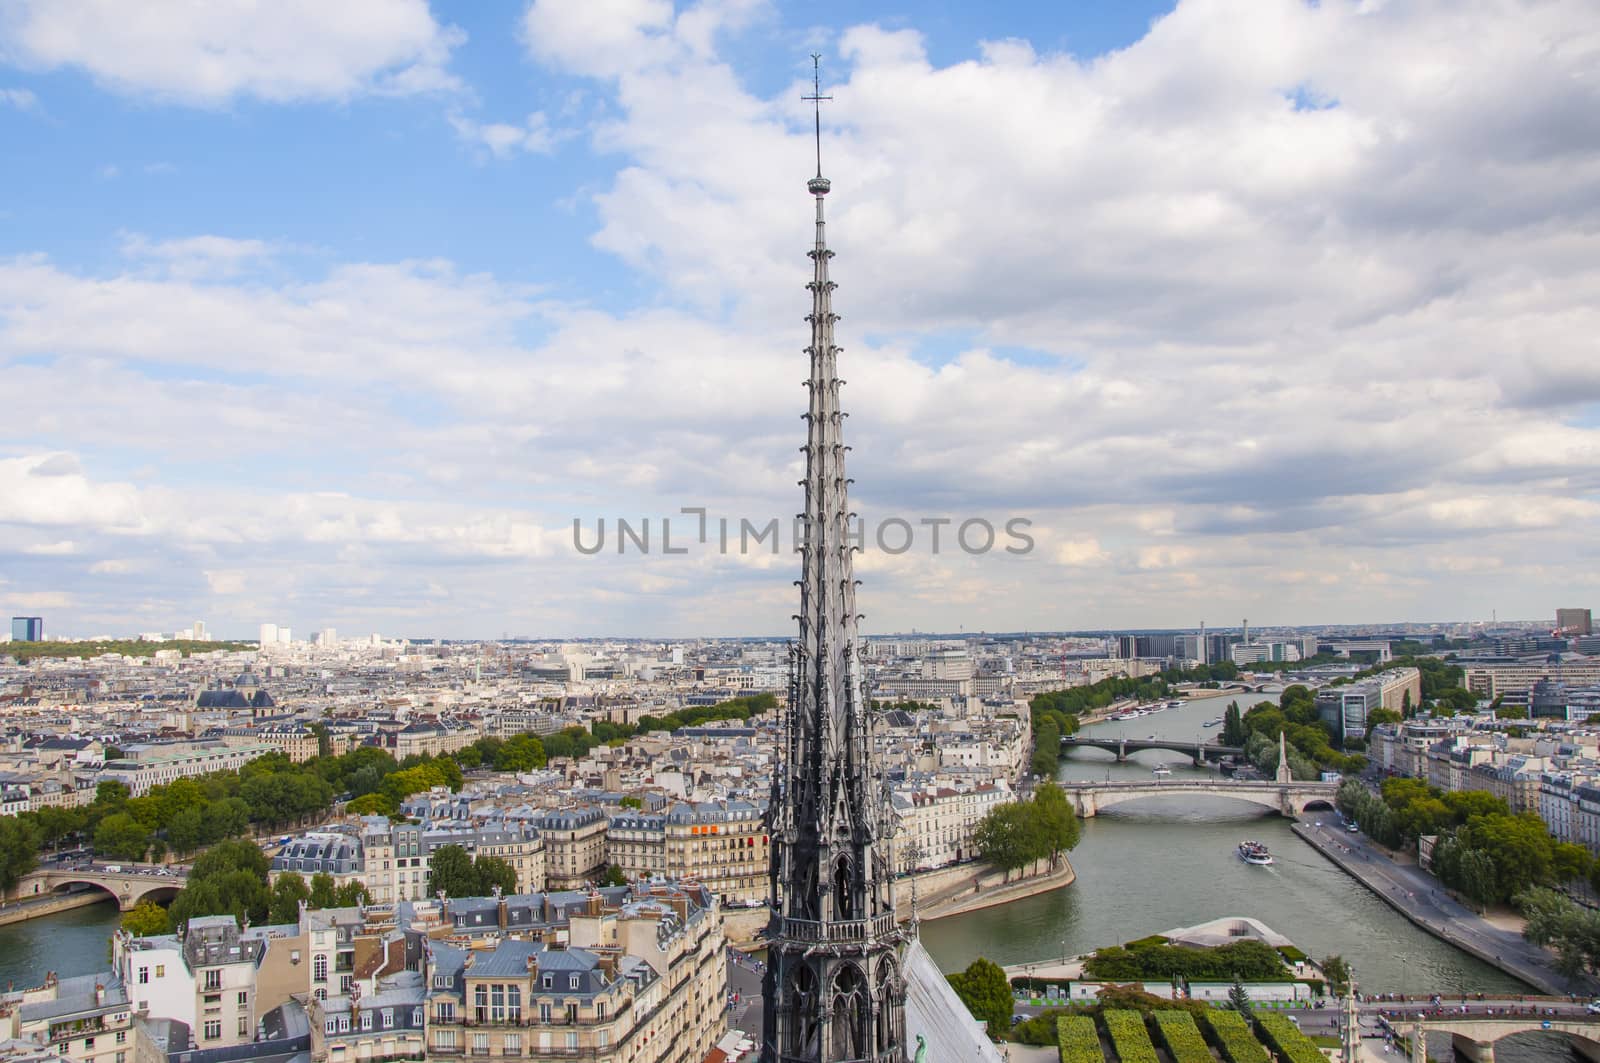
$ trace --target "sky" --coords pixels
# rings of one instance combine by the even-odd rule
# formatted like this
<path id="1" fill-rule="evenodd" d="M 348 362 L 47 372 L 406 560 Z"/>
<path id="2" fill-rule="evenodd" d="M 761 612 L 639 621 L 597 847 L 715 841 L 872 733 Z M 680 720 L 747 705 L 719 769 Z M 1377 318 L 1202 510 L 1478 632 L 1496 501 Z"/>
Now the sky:
<path id="1" fill-rule="evenodd" d="M 867 533 L 857 564 L 864 631 L 1001 631 L 1536 618 L 1600 601 L 1600 8 L 1590 0 L 1209 0 L 1043 3 L 536 0 L 524 2 L 0 0 L 0 613 L 39 615 L 62 637 L 177 630 L 201 618 L 219 635 L 254 636 L 258 624 L 425 637 L 774 635 L 789 631 L 797 602 L 792 540 L 738 543 L 740 522 L 789 521 L 799 506 L 813 204 L 812 53 L 821 54 L 824 158 L 853 496 Z M 617 550 L 616 519 L 652 524 L 651 551 Z"/>

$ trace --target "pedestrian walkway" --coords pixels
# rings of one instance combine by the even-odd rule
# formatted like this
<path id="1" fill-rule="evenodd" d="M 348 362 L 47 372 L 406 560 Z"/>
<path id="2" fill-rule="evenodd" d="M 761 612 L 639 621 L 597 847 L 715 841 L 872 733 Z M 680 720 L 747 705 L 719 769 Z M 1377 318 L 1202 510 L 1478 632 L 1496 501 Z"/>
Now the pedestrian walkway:
<path id="1" fill-rule="evenodd" d="M 1517 932 L 1495 925 L 1453 899 L 1432 876 L 1412 865 L 1397 864 L 1360 835 L 1333 828 L 1300 822 L 1292 826 L 1295 833 L 1421 928 L 1517 978 L 1548 993 L 1560 995 L 1575 992 L 1592 995 L 1600 984 L 1589 976 L 1571 982 L 1553 969 L 1551 953 L 1526 941 Z"/>

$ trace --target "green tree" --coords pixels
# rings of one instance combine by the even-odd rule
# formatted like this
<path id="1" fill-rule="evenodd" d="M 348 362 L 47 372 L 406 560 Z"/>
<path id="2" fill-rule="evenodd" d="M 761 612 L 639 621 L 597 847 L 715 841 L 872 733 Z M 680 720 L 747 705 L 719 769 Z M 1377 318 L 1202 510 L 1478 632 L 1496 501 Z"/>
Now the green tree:
<path id="1" fill-rule="evenodd" d="M 1223 730 L 1221 738 L 1223 745 L 1234 747 L 1243 747 L 1247 736 L 1241 712 L 1237 701 L 1232 701 L 1225 711 L 1224 716 Z"/>
<path id="2" fill-rule="evenodd" d="M 339 886 L 336 892 L 336 907 L 353 907 L 370 903 L 370 895 L 364 884 L 357 880 L 352 879 Z"/>
<path id="3" fill-rule="evenodd" d="M 622 869 L 614 864 L 606 864 L 601 877 L 600 886 L 622 886 L 627 884 L 627 878 Z"/>
<path id="4" fill-rule="evenodd" d="M 309 884 L 308 907 L 315 909 L 324 909 L 338 906 L 337 885 L 332 875 L 326 872 L 316 872 L 312 877 Z"/>
<path id="5" fill-rule="evenodd" d="M 121 927 L 135 937 L 149 937 L 169 933 L 169 916 L 167 910 L 149 899 L 140 902 L 132 909 L 124 913 L 121 919 Z"/>
<path id="6" fill-rule="evenodd" d="M 42 833 L 32 817 L 0 817 L 0 889 L 11 890 L 21 877 L 32 871 L 37 864 L 37 854 L 42 842 Z"/>
<path id="7" fill-rule="evenodd" d="M 433 850 L 430 862 L 430 886 L 433 893 L 443 892 L 448 897 L 471 897 L 479 895 L 477 873 L 471 858 L 464 848 L 458 845 L 446 845 Z"/>
<path id="8" fill-rule="evenodd" d="M 1247 990 L 1241 980 L 1236 975 L 1229 990 L 1228 999 L 1228 1007 L 1248 1018 L 1252 1013 L 1252 1002 Z"/>
<path id="9" fill-rule="evenodd" d="M 1009 1032 L 1014 1003 L 1009 984 L 1002 968 L 988 959 L 981 957 L 971 962 L 963 972 L 946 977 L 973 1017 L 987 1023 L 990 1038 L 997 1038 Z"/>
<path id="10" fill-rule="evenodd" d="M 511 895 L 517 892 L 518 881 L 515 869 L 511 864 L 502 858 L 491 855 L 479 855 L 474 861 L 473 868 L 475 879 L 474 896 L 486 896 L 492 894 L 495 888 L 499 888 L 502 894 Z"/>
<path id="11" fill-rule="evenodd" d="M 639 810 L 643 810 L 643 801 L 635 796 L 629 795 L 622 798 L 619 803 L 623 807 Z"/>
<path id="12" fill-rule="evenodd" d="M 304 877 L 297 872 L 286 872 L 279 875 L 272 886 L 268 920 L 274 924 L 299 923 L 299 903 L 309 900 L 310 892 Z"/>
<path id="13" fill-rule="evenodd" d="M 1341 955 L 1335 954 L 1327 957 L 1321 962 L 1321 967 L 1328 980 L 1330 987 L 1335 995 L 1340 996 L 1344 995 L 1349 984 L 1351 975 L 1348 963 Z"/>
<path id="14" fill-rule="evenodd" d="M 96 852 L 116 859 L 132 861 L 142 860 L 150 847 L 153 835 L 151 831 L 126 812 L 115 812 L 101 820 L 94 833 L 94 848 Z"/>
<path id="15" fill-rule="evenodd" d="M 392 816 L 397 812 L 397 805 L 384 793 L 373 792 L 353 799 L 345 807 L 346 812 L 352 815 L 363 816 L 373 815 Z"/>

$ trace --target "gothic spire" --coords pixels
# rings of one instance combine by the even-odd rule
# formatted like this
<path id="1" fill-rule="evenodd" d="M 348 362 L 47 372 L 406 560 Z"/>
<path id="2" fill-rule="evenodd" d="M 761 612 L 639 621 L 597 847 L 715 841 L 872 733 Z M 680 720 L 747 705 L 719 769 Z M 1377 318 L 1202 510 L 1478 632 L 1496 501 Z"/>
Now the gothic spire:
<path id="1" fill-rule="evenodd" d="M 832 1063 L 843 1060 L 904 1063 L 904 983 L 900 953 L 906 938 L 895 922 L 890 819 L 872 752 L 858 644 L 850 512 L 843 437 L 833 298 L 823 201 L 831 187 L 820 165 L 820 101 L 820 57 L 813 55 L 816 121 L 817 173 L 807 184 L 816 212 L 809 324 L 804 500 L 798 636 L 792 647 L 790 692 L 770 806 L 772 829 L 772 917 L 768 928 L 769 964 L 765 981 L 764 1063 Z"/>

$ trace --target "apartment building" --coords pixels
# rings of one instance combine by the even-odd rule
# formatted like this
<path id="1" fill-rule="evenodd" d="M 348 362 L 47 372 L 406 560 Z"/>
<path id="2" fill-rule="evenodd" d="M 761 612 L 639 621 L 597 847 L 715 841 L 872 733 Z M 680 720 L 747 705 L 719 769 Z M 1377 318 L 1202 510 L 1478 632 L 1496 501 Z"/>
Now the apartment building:
<path id="1" fill-rule="evenodd" d="M 591 883 L 598 878 L 606 862 L 605 844 L 608 821 L 605 812 L 598 806 L 587 805 L 547 810 L 533 820 L 544 842 L 544 861 L 548 886 L 553 889 L 572 889 Z"/>
<path id="2" fill-rule="evenodd" d="M 110 971 L 64 979 L 48 972 L 39 986 L 21 990 L 7 989 L 0 997 L 0 1040 L 36 1046 L 41 1055 L 84 1063 L 134 1063 L 138 1034 L 126 988 Z"/>
<path id="3" fill-rule="evenodd" d="M 949 866 L 975 857 L 972 836 L 977 824 L 995 806 L 1015 800 L 1015 796 L 1004 779 L 977 785 L 948 785 L 930 781 L 919 787 L 897 789 L 891 796 L 892 808 L 900 823 L 895 839 L 896 871 L 900 873 Z"/>
<path id="4" fill-rule="evenodd" d="M 666 887 L 631 894 L 615 907 L 596 893 L 568 915 L 568 943 L 499 936 L 474 941 L 427 939 L 424 965 L 426 1042 L 430 1056 L 453 1057 L 458 1055 L 586 1060 L 599 1063 L 700 1063 L 726 1028 L 725 946 L 716 899 L 703 889 Z"/>
<path id="5" fill-rule="evenodd" d="M 1570 686 L 1600 686 L 1600 659 L 1576 657 L 1562 660 L 1560 664 L 1552 663 L 1549 659 L 1470 663 L 1464 665 L 1464 686 L 1482 698 L 1493 698 L 1499 695 L 1529 691 L 1540 679 L 1557 679 Z"/>
<path id="6" fill-rule="evenodd" d="M 275 747 L 260 742 L 230 746 L 219 740 L 196 741 L 130 746 L 120 758 L 106 762 L 98 779 L 123 782 L 134 797 L 145 795 L 153 785 L 170 783 L 179 778 L 199 776 L 221 771 L 237 770 L 250 761 L 275 751 Z"/>

